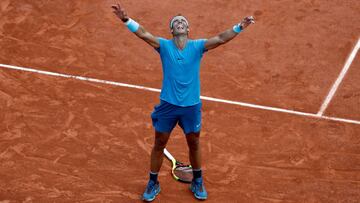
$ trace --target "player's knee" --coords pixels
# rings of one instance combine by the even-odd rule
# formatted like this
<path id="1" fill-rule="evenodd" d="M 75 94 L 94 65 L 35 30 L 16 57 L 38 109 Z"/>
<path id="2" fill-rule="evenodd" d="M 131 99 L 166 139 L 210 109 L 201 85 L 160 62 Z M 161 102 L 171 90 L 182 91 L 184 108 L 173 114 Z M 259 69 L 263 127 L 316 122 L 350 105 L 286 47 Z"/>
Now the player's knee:
<path id="1" fill-rule="evenodd" d="M 155 151 L 159 151 L 159 152 L 164 150 L 165 146 L 166 145 L 154 145 L 154 149 Z"/>
<path id="2" fill-rule="evenodd" d="M 163 151 L 166 146 L 166 142 L 167 143 L 165 140 L 157 139 L 155 141 L 154 150 L 159 151 Z"/>

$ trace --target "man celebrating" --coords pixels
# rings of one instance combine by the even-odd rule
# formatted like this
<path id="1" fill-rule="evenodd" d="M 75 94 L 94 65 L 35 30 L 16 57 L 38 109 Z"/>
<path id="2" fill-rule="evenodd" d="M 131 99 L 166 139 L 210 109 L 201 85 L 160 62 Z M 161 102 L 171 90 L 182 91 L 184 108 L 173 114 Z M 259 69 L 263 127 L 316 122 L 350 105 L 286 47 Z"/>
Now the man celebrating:
<path id="1" fill-rule="evenodd" d="M 158 173 L 161 167 L 163 159 L 163 151 L 166 145 L 172 130 L 178 124 L 182 128 L 185 135 L 189 149 L 189 156 L 190 162 L 193 168 L 193 179 L 190 188 L 196 198 L 202 200 L 207 199 L 207 193 L 204 186 L 201 168 L 201 153 L 199 140 L 201 127 L 201 108 L 202 104 L 200 98 L 200 64 L 203 53 L 226 43 L 235 37 L 249 25 L 256 22 L 252 16 L 246 17 L 239 23 L 216 36 L 209 39 L 201 39 L 195 40 L 189 39 L 189 22 L 185 17 L 179 14 L 172 18 L 169 25 L 173 38 L 170 40 L 154 36 L 133 19 L 129 18 L 123 7 L 119 4 L 112 6 L 116 16 L 122 20 L 131 32 L 144 41 L 156 49 L 160 56 L 162 64 L 163 76 L 162 88 L 160 96 L 160 104 L 155 107 L 151 116 L 155 132 L 155 143 L 151 153 L 150 178 L 143 196 L 143 200 L 148 201 L 152 201 L 160 191 L 160 185 L 158 180 Z"/>

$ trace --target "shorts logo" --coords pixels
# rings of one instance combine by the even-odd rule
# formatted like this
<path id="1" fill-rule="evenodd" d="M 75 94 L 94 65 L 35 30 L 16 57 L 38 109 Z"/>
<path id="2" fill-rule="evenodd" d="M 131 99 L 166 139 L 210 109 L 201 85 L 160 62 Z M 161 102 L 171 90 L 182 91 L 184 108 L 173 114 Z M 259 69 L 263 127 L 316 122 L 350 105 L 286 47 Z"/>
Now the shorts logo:
<path id="1" fill-rule="evenodd" d="M 197 124 L 199 125 L 196 125 L 196 128 L 199 128 L 201 124 Z"/>

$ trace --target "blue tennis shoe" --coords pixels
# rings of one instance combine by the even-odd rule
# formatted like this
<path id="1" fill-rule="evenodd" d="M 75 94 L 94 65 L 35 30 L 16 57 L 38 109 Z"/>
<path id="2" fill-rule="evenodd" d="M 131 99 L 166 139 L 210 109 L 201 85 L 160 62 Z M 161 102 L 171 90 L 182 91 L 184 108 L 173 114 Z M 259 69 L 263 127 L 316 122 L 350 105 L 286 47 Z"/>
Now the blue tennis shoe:
<path id="1" fill-rule="evenodd" d="M 206 191 L 205 187 L 203 183 L 203 179 L 201 178 L 196 178 L 196 179 L 192 181 L 190 188 L 190 189 L 193 193 L 195 197 L 196 198 L 200 200 L 206 200 L 208 196 L 207 192 Z"/>
<path id="2" fill-rule="evenodd" d="M 142 197 L 143 200 L 149 202 L 153 201 L 160 192 L 161 191 L 159 182 L 155 183 L 154 181 L 150 180 L 149 181 L 147 185 L 146 189 Z"/>

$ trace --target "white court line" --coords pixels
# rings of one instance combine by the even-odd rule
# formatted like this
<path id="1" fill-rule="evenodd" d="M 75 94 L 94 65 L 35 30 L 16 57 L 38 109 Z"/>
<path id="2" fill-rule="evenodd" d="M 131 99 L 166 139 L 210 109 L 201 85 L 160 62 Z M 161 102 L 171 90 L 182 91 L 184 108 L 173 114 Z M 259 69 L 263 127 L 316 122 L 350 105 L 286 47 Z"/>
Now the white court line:
<path id="1" fill-rule="evenodd" d="M 331 117 L 324 116 L 315 114 L 285 109 L 273 107 L 259 105 L 242 102 L 234 101 L 227 100 L 209 97 L 201 96 L 201 99 L 211 101 L 230 104 L 246 107 L 265 110 L 270 111 L 279 112 L 307 117 L 329 120 L 340 122 L 360 125 L 360 121 L 341 118 Z M 79 76 L 70 75 L 66 74 L 62 74 L 53 72 L 37 70 L 35 69 L 22 67 L 3 64 L 0 64 L 0 67 L 10 69 L 36 73 L 46 75 L 54 76 L 58 77 L 71 78 L 79 80 L 87 81 L 106 84 L 117 86 L 133 88 L 140 89 L 148 91 L 156 92 L 160 92 L 160 89 L 152 88 L 141 86 L 122 83 L 116 82 L 97 79 Z"/>
<path id="2" fill-rule="evenodd" d="M 332 99 L 336 92 L 338 88 L 346 74 L 348 70 L 360 47 L 360 38 L 359 38 L 357 43 L 349 57 L 346 62 L 340 74 L 330 90 L 319 111 L 317 114 L 317 115 L 322 116 L 327 108 Z"/>

